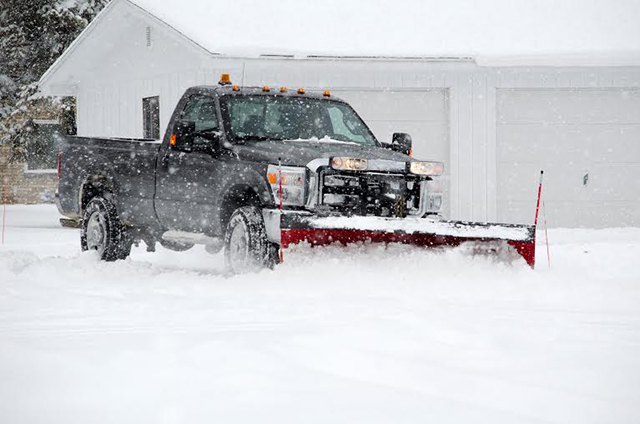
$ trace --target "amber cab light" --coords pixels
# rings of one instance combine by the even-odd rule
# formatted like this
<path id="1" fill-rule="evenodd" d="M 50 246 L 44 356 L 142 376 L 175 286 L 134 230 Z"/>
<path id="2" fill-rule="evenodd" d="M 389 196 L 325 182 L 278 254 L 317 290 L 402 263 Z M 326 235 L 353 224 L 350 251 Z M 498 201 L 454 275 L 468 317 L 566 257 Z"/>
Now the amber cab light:
<path id="1" fill-rule="evenodd" d="M 300 94 L 305 94 L 305 89 L 303 88 L 298 88 L 297 93 Z"/>
<path id="2" fill-rule="evenodd" d="M 222 73 L 220 77 L 219 84 L 220 85 L 231 85 L 231 83 L 230 74 L 226 73 Z"/>
<path id="3" fill-rule="evenodd" d="M 283 86 L 284 87 L 280 87 L 280 92 L 282 93 L 286 93 L 288 90 L 288 88 Z"/>
<path id="4" fill-rule="evenodd" d="M 331 95 L 330 91 L 326 90 L 328 91 L 324 91 L 323 96 L 326 97 L 330 97 Z"/>
<path id="5" fill-rule="evenodd" d="M 262 89 L 263 92 L 270 92 L 270 88 L 267 86 L 263 86 Z"/>

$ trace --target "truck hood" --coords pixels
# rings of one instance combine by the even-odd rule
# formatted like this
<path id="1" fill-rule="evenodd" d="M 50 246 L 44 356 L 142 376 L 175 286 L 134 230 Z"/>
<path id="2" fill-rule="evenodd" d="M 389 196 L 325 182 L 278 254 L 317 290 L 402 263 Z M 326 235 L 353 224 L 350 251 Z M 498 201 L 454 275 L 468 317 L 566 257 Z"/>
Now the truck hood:
<path id="1" fill-rule="evenodd" d="M 300 140 L 287 140 L 283 141 L 251 141 L 241 145 L 234 145 L 233 150 L 238 156 L 240 160 L 275 164 L 280 159 L 285 166 L 304 166 L 314 159 L 341 156 L 365 159 L 381 159 L 407 162 L 412 160 L 410 156 L 381 147 L 364 146 L 348 143 L 322 140 L 318 141 Z"/>

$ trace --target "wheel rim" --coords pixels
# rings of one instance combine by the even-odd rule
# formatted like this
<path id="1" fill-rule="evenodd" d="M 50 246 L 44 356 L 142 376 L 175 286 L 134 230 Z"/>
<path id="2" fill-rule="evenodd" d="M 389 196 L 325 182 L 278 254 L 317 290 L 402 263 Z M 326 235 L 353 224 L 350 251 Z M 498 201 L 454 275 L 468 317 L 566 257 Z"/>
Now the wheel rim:
<path id="1" fill-rule="evenodd" d="M 229 258 L 231 266 L 234 272 L 238 273 L 248 271 L 249 261 L 249 253 L 247 235 L 246 227 L 242 222 L 239 225 L 235 226 L 230 237 L 229 248 Z"/>
<path id="2" fill-rule="evenodd" d="M 106 223 L 106 219 L 103 213 L 98 211 L 92 213 L 88 221 L 86 231 L 87 250 L 96 250 L 101 255 L 103 254 L 106 246 L 107 228 Z"/>

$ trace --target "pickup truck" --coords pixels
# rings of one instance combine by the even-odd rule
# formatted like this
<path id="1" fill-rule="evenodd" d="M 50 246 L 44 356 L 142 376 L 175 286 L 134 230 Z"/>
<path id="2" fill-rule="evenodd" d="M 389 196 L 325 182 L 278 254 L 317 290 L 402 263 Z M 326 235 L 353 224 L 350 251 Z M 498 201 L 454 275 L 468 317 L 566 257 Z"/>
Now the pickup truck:
<path id="1" fill-rule="evenodd" d="M 149 251 L 155 251 L 156 242 L 167 248 L 180 251 L 202 243 L 211 254 L 224 249 L 225 260 L 232 273 L 273 266 L 279 262 L 280 242 L 277 217 L 284 213 L 298 213 L 306 216 L 333 217 L 367 216 L 405 218 L 438 217 L 442 203 L 442 195 L 435 180 L 442 172 L 442 163 L 415 160 L 411 156 L 411 139 L 408 134 L 395 133 L 391 143 L 381 143 L 350 105 L 328 92 L 311 94 L 302 89 L 240 87 L 222 79 L 219 86 L 200 86 L 187 89 L 172 115 L 163 140 L 69 137 L 59 157 L 59 183 L 55 202 L 65 221 L 76 222 L 81 229 L 81 249 L 96 250 L 103 260 L 112 261 L 128 257 L 133 245 L 143 241 Z"/>

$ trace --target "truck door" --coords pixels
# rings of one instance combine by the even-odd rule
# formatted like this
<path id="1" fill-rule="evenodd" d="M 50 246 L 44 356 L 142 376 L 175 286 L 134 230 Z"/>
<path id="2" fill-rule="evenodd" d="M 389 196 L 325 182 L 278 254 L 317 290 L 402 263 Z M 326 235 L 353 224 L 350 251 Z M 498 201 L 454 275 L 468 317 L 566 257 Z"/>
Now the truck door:
<path id="1" fill-rule="evenodd" d="M 156 175 L 156 211 L 161 224 L 165 229 L 194 232 L 206 232 L 211 228 L 214 200 L 220 187 L 217 183 L 221 170 L 222 164 L 211 147 L 212 141 L 203 137 L 196 136 L 191 151 L 182 151 L 166 146 L 160 153 Z M 187 101 L 181 114 L 177 119 L 195 121 L 196 132 L 212 132 L 220 130 L 214 98 L 204 95 L 194 94 Z"/>

